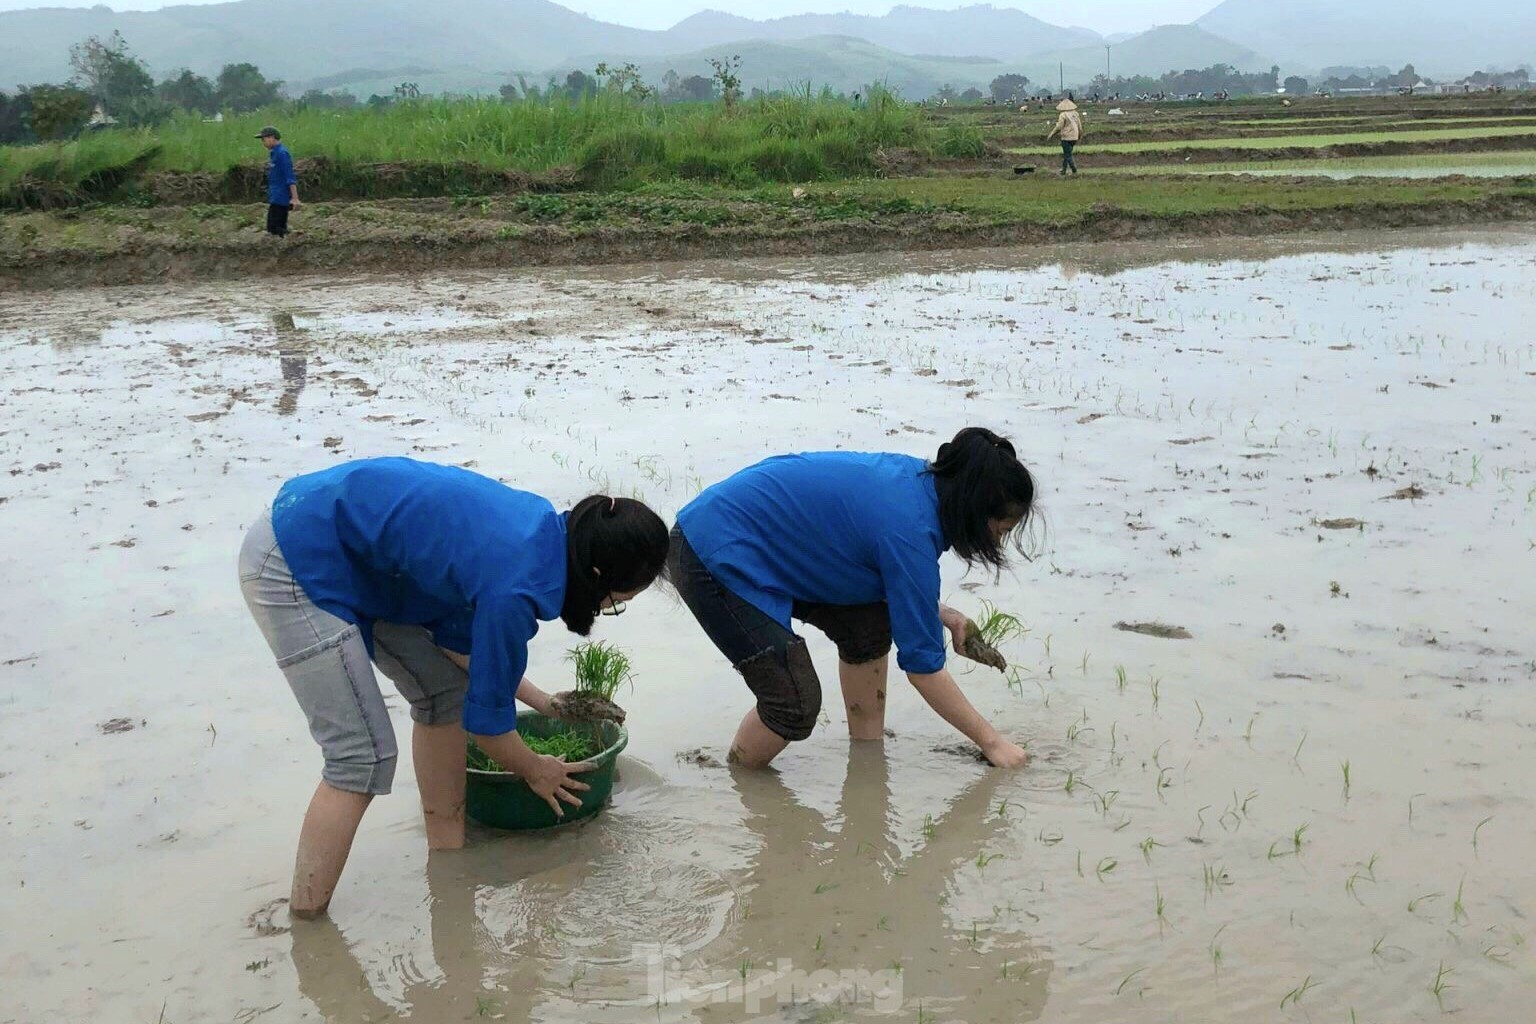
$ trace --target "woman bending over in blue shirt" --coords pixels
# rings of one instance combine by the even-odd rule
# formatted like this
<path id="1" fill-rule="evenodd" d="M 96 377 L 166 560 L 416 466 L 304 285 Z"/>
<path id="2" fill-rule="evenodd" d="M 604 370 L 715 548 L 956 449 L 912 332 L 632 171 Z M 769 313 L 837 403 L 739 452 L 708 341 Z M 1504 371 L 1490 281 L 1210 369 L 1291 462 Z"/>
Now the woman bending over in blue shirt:
<path id="1" fill-rule="evenodd" d="M 950 547 L 968 564 L 1000 569 L 1032 512 L 1035 484 L 1009 441 L 984 428 L 971 427 L 941 446 L 933 462 L 902 455 L 831 452 L 772 457 L 707 489 L 681 512 L 673 532 L 668 575 L 709 637 L 745 679 L 758 701 L 738 727 L 729 758 L 737 764 L 765 767 L 791 742 L 809 737 L 821 711 L 821 686 L 803 640 L 791 632 L 792 617 L 819 627 L 838 646 L 840 679 L 853 740 L 883 736 L 888 653 L 894 639 L 900 668 L 937 714 L 979 745 L 992 765 L 1014 767 L 1027 763 L 1027 753 L 996 731 L 972 706 L 945 668 L 944 631 L 948 628 L 958 654 L 964 641 L 966 617 L 940 603 L 939 556 Z"/>
<path id="2" fill-rule="evenodd" d="M 667 526 L 649 507 L 632 499 L 593 495 L 562 514 L 545 499 L 466 470 L 399 458 L 360 460 L 290 480 L 246 536 L 240 555 L 241 589 L 323 752 L 324 769 L 301 829 L 290 907 L 296 917 L 313 917 L 325 912 L 347 859 L 356 829 L 373 795 L 390 792 L 397 755 L 395 738 L 372 666 L 376 663 L 412 706 L 413 757 L 430 847 L 457 848 L 464 842 L 466 732 L 491 757 L 523 778 L 559 815 L 589 787 L 576 777 L 591 766 L 533 753 L 516 733 L 517 701 L 550 715 L 551 697 L 524 678 L 528 645 L 542 622 L 560 618 L 571 631 L 586 636 L 599 613 L 617 614 L 664 571 L 668 548 Z"/>

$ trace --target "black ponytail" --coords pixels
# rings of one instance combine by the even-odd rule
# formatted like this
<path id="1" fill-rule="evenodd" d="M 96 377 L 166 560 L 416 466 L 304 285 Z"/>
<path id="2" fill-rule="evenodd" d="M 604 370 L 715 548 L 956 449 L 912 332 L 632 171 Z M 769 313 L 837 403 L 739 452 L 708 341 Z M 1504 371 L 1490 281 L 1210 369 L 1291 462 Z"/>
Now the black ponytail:
<path id="1" fill-rule="evenodd" d="M 1021 535 L 1033 512 L 1035 485 L 1030 472 L 1018 459 L 1013 443 L 985 428 L 969 427 L 960 430 L 950 442 L 941 445 L 928 470 L 935 479 L 941 527 L 946 540 L 960 557 L 971 566 L 981 564 L 999 570 L 1006 566 L 1009 541 L 1022 554 Z M 991 520 L 1018 519 L 1018 525 L 1001 540 L 992 534 Z"/>
<path id="2" fill-rule="evenodd" d="M 567 583 L 561 618 L 569 630 L 583 636 L 589 634 L 604 600 L 613 594 L 644 589 L 664 573 L 669 543 L 668 529 L 660 517 L 645 504 L 633 499 L 594 495 L 581 500 L 569 514 L 567 526 Z"/>

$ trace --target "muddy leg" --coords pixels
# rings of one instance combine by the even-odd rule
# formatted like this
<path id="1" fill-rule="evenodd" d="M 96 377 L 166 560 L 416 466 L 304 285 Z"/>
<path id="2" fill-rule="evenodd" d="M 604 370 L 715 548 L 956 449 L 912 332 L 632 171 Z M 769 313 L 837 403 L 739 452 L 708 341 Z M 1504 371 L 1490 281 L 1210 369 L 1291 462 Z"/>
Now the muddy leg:
<path id="1" fill-rule="evenodd" d="M 428 725 L 417 722 L 413 729 L 413 757 L 429 847 L 434 850 L 457 849 L 463 847 L 465 834 L 466 734 L 459 723 Z"/>
<path id="2" fill-rule="evenodd" d="M 314 793 L 302 826 L 290 901 L 290 910 L 294 917 L 312 919 L 325 913 L 345 865 L 358 826 L 371 800 L 371 795 L 339 790 L 322 781 Z"/>
<path id="3" fill-rule="evenodd" d="M 728 758 L 730 763 L 750 768 L 763 768 L 768 766 L 776 756 L 788 746 L 788 741 L 768 728 L 759 717 L 757 709 L 753 707 L 743 718 L 733 741 Z"/>
<path id="4" fill-rule="evenodd" d="M 854 740 L 878 740 L 883 738 L 888 662 L 888 655 L 869 662 L 852 664 L 839 660 L 839 673 L 848 719 L 850 738 Z"/>

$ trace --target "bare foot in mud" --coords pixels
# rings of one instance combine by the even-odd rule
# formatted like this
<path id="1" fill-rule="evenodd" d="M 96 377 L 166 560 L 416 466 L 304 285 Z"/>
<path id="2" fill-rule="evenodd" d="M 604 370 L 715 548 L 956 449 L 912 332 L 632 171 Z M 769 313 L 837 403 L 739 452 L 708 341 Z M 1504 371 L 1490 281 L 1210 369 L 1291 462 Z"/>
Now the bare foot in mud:
<path id="1" fill-rule="evenodd" d="M 592 694 L 585 694 L 574 691 L 565 691 L 552 696 L 550 706 L 553 716 L 568 722 L 586 722 L 611 721 L 622 725 L 627 717 L 624 709 L 611 701 Z"/>
<path id="2" fill-rule="evenodd" d="M 965 625 L 965 637 L 963 642 L 956 646 L 956 653 L 975 662 L 1003 671 L 1007 669 L 1006 659 L 993 647 L 982 639 L 978 625 L 973 620 L 967 619 Z"/>

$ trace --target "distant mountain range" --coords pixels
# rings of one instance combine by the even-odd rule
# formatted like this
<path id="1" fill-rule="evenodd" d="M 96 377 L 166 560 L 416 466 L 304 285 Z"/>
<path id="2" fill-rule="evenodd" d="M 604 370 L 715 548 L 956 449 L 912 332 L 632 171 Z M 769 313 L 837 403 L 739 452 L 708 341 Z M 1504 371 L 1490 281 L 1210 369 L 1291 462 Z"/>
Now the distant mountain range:
<path id="1" fill-rule="evenodd" d="M 1102 37 L 1089 30 L 1056 27 L 1016 9 L 977 5 L 950 11 L 899 5 L 881 17 L 848 14 L 802 14 L 760 22 L 715 10 L 706 10 L 683 20 L 666 33 L 685 49 L 702 48 L 745 40 L 793 41 L 822 36 L 846 36 L 903 54 L 988 57 L 1011 62 L 1032 54 L 1087 45 L 1102 45 Z"/>
<path id="2" fill-rule="evenodd" d="M 983 88 L 999 74 L 1019 72 L 1044 85 L 1081 83 L 1109 67 L 1115 75 L 1148 74 L 1227 63 L 1249 72 L 1280 63 L 1287 73 L 1336 64 L 1415 64 L 1424 74 L 1453 73 L 1529 60 L 1536 33 L 1536 5 L 1525 0 L 1478 0 L 1479 12 L 1391 0 L 1226 0 L 1193 25 L 1163 26 L 1139 35 L 1106 39 L 1087 29 L 1058 27 L 1011 8 L 977 5 L 946 11 L 899 5 L 884 16 L 806 14 L 760 21 L 707 9 L 662 32 L 604 23 L 545 0 L 237 0 L 228 3 L 121 12 L 102 7 L 0 12 L 0 88 L 68 78 L 67 48 L 89 36 L 119 31 L 158 78 L 184 67 L 209 75 L 227 62 L 250 61 L 294 88 L 348 88 L 362 96 L 408 79 L 428 91 L 490 91 L 521 74 L 536 82 L 596 63 L 634 61 L 652 82 L 666 71 L 705 75 L 709 57 L 740 53 L 744 85 L 774 87 L 806 82 L 851 91 L 882 80 L 912 97 L 929 95 L 943 85 Z"/>

